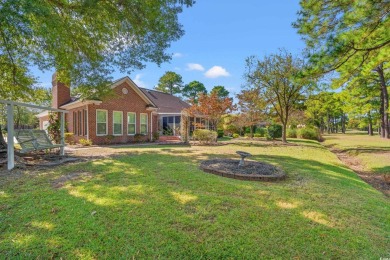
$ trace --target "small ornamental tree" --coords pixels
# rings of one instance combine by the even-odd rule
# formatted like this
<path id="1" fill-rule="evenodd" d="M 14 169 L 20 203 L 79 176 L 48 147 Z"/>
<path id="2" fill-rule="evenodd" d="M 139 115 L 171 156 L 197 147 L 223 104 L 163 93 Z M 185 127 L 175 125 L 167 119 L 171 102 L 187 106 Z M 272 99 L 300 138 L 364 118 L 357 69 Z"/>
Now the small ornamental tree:
<path id="1" fill-rule="evenodd" d="M 249 126 L 250 130 L 250 136 L 252 139 L 253 135 L 254 126 L 258 124 L 263 120 L 265 120 L 265 117 L 267 108 L 267 104 L 265 100 L 262 96 L 259 88 L 243 90 L 242 89 L 241 93 L 237 94 L 238 101 L 238 105 L 241 112 L 241 119 L 245 121 L 245 126 Z"/>
<path id="2" fill-rule="evenodd" d="M 200 116 L 208 119 L 211 125 L 216 128 L 221 120 L 222 116 L 234 110 L 234 106 L 232 100 L 229 98 L 220 99 L 217 93 L 215 92 L 208 95 L 204 94 L 200 94 L 198 99 L 198 103 L 192 103 L 191 107 L 187 109 L 187 113 L 191 116 L 195 117 Z"/>

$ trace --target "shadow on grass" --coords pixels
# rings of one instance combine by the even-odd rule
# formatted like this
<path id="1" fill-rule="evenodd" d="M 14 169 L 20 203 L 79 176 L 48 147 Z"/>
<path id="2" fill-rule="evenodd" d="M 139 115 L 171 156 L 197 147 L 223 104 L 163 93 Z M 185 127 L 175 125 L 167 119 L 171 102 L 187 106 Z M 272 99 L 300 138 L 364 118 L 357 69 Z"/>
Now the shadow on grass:
<path id="1" fill-rule="evenodd" d="M 21 193 L 15 183 L 4 190 L 6 208 L 0 216 L 3 224 L 0 230 L 0 253 L 7 258 L 61 258 L 109 258 L 113 256 L 127 258 L 194 258 L 201 255 L 205 258 L 255 258 L 261 255 L 275 258 L 299 256 L 306 258 L 315 258 L 319 252 L 327 252 L 327 257 L 336 258 L 379 255 L 385 251 L 381 246 L 380 235 L 372 236 L 367 230 L 378 230 L 374 223 L 367 224 L 368 219 L 363 219 L 368 226 L 366 231 L 349 226 L 354 219 L 360 224 L 362 216 L 377 214 L 376 207 L 383 208 L 383 204 L 367 200 L 375 191 L 354 176 L 352 172 L 342 167 L 320 163 L 314 160 L 302 160 L 285 156 L 254 155 L 253 159 L 275 164 L 283 168 L 291 177 L 288 181 L 276 183 L 267 183 L 238 181 L 204 173 L 197 168 L 200 160 L 229 155 L 206 154 L 166 154 L 156 151 L 145 151 L 103 160 L 62 167 L 59 171 L 65 173 L 82 170 L 91 172 L 94 177 L 85 181 L 73 180 L 60 190 L 54 190 L 48 184 L 48 176 L 39 176 L 35 179 L 27 179 L 28 184 Z M 366 247 L 356 247 L 363 243 Z"/>
<path id="2" fill-rule="evenodd" d="M 387 166 L 383 167 L 379 167 L 373 168 L 373 170 L 375 173 L 386 174 L 390 174 L 390 166 Z"/>

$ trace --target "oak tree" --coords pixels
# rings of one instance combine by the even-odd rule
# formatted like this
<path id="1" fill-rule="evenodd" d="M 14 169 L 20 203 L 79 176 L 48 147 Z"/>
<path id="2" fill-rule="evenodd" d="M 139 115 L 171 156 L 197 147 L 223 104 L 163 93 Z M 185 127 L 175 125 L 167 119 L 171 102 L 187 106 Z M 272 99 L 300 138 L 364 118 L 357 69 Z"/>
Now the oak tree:
<path id="1" fill-rule="evenodd" d="M 2 98 L 13 98 L 18 95 L 29 92 L 34 80 L 30 68 L 34 66 L 43 71 L 55 68 L 58 72 L 58 79 L 67 84 L 79 87 L 84 96 L 98 92 L 104 93 L 107 84 L 111 79 L 109 75 L 117 68 L 123 72 L 127 72 L 144 67 L 146 62 L 160 64 L 170 59 L 171 55 L 166 52 L 171 42 L 179 39 L 184 32 L 178 20 L 178 15 L 182 10 L 184 6 L 193 6 L 194 0 L 156 0 L 146 1 L 124 0 L 105 1 L 101 0 L 78 0 L 70 1 L 48 0 L 39 1 L 23 0 L 0 1 L 0 70 L 1 78 L 0 82 Z"/>
<path id="2" fill-rule="evenodd" d="M 281 50 L 278 54 L 273 54 L 260 59 L 253 56 L 246 59 L 246 70 L 244 77 L 247 83 L 247 89 L 258 89 L 261 95 L 276 114 L 283 127 L 282 141 L 287 143 L 286 136 L 286 130 L 292 111 L 296 108 L 298 103 L 302 102 L 303 97 L 308 91 L 312 85 L 310 80 L 309 80 L 301 74 L 304 67 L 303 61 L 297 58 L 293 58 L 293 56 L 285 51 Z"/>

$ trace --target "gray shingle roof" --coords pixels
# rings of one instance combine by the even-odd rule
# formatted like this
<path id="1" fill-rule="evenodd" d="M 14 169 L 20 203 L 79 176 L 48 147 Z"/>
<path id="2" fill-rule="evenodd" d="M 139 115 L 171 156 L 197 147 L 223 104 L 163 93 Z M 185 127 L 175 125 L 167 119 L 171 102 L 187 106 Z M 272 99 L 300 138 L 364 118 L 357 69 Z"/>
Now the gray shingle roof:
<path id="1" fill-rule="evenodd" d="M 142 88 L 138 87 L 158 108 L 158 113 L 179 113 L 184 109 L 190 107 L 190 105 L 179 98 L 175 96 L 165 93 L 159 91 Z"/>

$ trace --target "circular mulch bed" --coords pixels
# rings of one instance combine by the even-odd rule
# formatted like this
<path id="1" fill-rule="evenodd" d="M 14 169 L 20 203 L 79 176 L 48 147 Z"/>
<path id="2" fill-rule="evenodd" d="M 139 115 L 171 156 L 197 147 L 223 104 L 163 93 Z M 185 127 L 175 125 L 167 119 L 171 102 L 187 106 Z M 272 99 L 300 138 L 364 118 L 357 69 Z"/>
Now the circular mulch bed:
<path id="1" fill-rule="evenodd" d="M 226 159 L 214 159 L 203 161 L 200 165 L 200 167 L 203 171 L 221 176 L 231 178 L 242 180 L 261 181 L 277 181 L 285 179 L 286 175 L 284 171 L 279 168 L 267 163 L 245 160 L 245 164 L 242 168 L 238 166 L 240 160 Z"/>

